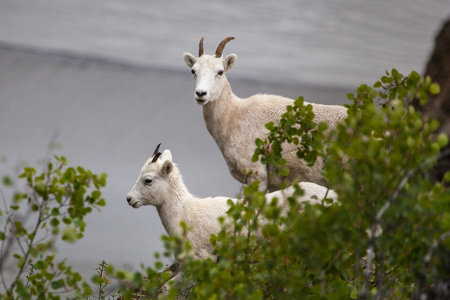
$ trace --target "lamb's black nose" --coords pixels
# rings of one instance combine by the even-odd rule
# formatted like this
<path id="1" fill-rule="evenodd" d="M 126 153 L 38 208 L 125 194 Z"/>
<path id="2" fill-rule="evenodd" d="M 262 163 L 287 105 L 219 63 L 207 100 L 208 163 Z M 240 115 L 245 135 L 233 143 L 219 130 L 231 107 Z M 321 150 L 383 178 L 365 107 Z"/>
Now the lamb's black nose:
<path id="1" fill-rule="evenodd" d="M 131 200 L 131 197 L 127 196 L 127 199 L 126 197 L 128 204 Z"/>

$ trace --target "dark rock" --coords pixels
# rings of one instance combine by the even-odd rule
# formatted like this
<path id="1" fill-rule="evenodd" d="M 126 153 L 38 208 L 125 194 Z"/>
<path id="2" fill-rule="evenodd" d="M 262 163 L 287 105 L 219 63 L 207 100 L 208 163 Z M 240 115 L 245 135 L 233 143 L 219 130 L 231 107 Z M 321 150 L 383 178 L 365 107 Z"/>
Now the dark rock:
<path id="1" fill-rule="evenodd" d="M 422 109 L 424 114 L 438 120 L 440 125 L 436 133 L 446 133 L 450 138 L 450 18 L 443 25 L 435 40 L 435 47 L 427 64 L 425 72 L 425 76 L 430 76 L 433 82 L 437 82 L 440 86 L 440 93 L 437 95 L 429 97 L 429 101 Z M 448 145 L 440 152 L 444 156 L 439 160 L 437 165 L 431 172 L 431 179 L 441 181 L 445 173 L 450 170 L 450 145 Z"/>

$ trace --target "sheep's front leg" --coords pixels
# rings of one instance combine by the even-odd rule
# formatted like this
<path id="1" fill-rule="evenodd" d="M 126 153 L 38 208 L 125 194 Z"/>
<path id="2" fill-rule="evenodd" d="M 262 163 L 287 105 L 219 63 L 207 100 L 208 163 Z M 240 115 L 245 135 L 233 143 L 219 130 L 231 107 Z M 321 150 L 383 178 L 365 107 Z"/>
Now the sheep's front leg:
<path id="1" fill-rule="evenodd" d="M 177 289 L 181 289 L 181 283 L 186 279 L 183 279 L 183 274 L 180 270 L 177 275 L 176 275 L 163 285 L 158 292 L 158 299 L 165 299 L 169 294 L 170 289 L 174 288 Z M 183 288 L 184 289 L 179 291 L 179 295 L 183 295 L 184 299 L 195 286 L 197 284 L 193 281 L 191 281 Z"/>
<path id="2" fill-rule="evenodd" d="M 158 294 L 158 299 L 165 299 L 169 294 L 169 290 L 172 288 L 176 288 L 177 284 L 179 284 L 182 280 L 182 273 L 180 270 L 177 274 L 168 281 L 159 289 Z"/>

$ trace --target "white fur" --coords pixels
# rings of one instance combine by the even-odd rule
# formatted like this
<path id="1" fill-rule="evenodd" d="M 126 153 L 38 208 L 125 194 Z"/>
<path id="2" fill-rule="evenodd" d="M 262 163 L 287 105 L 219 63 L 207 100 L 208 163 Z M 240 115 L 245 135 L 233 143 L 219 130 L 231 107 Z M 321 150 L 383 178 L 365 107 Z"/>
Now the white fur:
<path id="1" fill-rule="evenodd" d="M 179 223 L 183 221 L 192 228 L 187 237 L 192 244 L 198 257 L 204 259 L 211 256 L 212 247 L 209 240 L 211 234 L 217 234 L 221 229 L 218 218 L 225 215 L 229 207 L 227 202 L 230 198 L 234 203 L 239 200 L 227 197 L 217 197 L 199 198 L 191 194 L 184 184 L 176 164 L 172 162 L 172 158 L 170 150 L 165 150 L 158 160 L 152 163 L 153 156 L 149 158 L 142 168 L 137 181 L 127 196 L 127 200 L 130 206 L 137 208 L 144 205 L 152 205 L 156 207 L 162 223 L 168 235 L 181 234 Z M 334 201 L 337 197 L 335 192 L 324 187 L 310 182 L 301 182 L 300 187 L 306 192 L 298 201 L 302 202 L 307 201 L 318 203 L 326 196 Z M 283 190 L 274 192 L 266 195 L 268 202 L 275 197 L 279 199 L 278 203 L 282 206 L 287 205 L 285 201 L 294 191 L 293 186 Z"/>
<path id="2" fill-rule="evenodd" d="M 259 162 L 252 163 L 251 159 L 255 149 L 254 141 L 258 138 L 262 139 L 266 138 L 269 132 L 265 127 L 265 123 L 272 122 L 277 124 L 281 116 L 286 110 L 286 105 L 293 105 L 293 99 L 273 95 L 257 94 L 243 100 L 234 94 L 226 77 L 226 72 L 232 68 L 237 59 L 236 54 L 231 54 L 224 58 L 204 54 L 197 58 L 189 53 L 184 53 L 184 60 L 191 69 L 194 75 L 196 83 L 194 97 L 198 104 L 202 105 L 204 119 L 208 130 L 216 142 L 226 162 L 232 176 L 237 180 L 243 183 L 248 184 L 256 180 L 260 181 L 261 190 L 275 191 L 280 189 L 280 185 L 283 181 L 292 182 L 296 179 L 303 181 L 312 182 L 322 185 L 327 185 L 326 181 L 322 176 L 323 160 L 319 158 L 314 167 L 308 167 L 304 161 L 297 158 L 295 146 L 291 145 L 283 145 L 283 156 L 288 161 L 287 165 L 290 169 L 290 174 L 286 179 L 276 178 L 270 181 L 268 186 L 266 167 Z M 312 104 L 316 122 L 327 122 L 331 129 L 346 117 L 346 108 L 342 106 L 317 104 L 305 102 L 305 105 Z M 242 171 L 254 170 L 253 175 L 249 177 Z"/>
<path id="3" fill-rule="evenodd" d="M 180 221 L 184 221 L 191 229 L 187 234 L 187 238 L 194 248 L 195 256 L 201 259 L 213 258 L 210 240 L 211 234 L 218 234 L 222 228 L 217 218 L 225 215 L 229 207 L 228 203 L 229 197 L 217 197 L 199 198 L 191 194 L 184 184 L 176 164 L 172 162 L 172 156 L 170 150 L 165 150 L 161 156 L 153 163 L 153 156 L 149 158 L 142 168 L 136 183 L 127 196 L 128 204 L 135 208 L 146 205 L 151 205 L 155 206 L 165 229 L 169 235 L 181 235 Z M 334 191 L 313 183 L 303 182 L 299 185 L 304 191 L 304 195 L 297 200 L 301 202 L 319 203 L 325 197 L 337 201 L 337 196 Z M 292 195 L 295 190 L 292 186 L 284 190 L 266 194 L 267 202 L 276 197 L 280 206 L 287 208 L 287 198 Z M 180 281 L 181 275 L 179 274 L 171 280 L 176 282 Z M 168 290 L 170 284 L 166 284 L 162 290 Z M 238 199 L 230 199 L 235 203 Z"/>

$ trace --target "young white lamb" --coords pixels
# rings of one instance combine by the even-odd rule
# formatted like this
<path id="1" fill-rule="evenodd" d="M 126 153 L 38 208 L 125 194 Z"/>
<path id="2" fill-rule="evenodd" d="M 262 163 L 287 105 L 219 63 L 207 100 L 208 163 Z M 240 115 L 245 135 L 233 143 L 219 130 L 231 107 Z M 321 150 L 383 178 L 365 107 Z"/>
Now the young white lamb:
<path id="1" fill-rule="evenodd" d="M 199 198 L 191 194 L 183 183 L 182 177 L 176 165 L 172 160 L 171 152 L 167 149 L 161 154 L 158 146 L 154 153 L 143 166 L 137 181 L 126 197 L 129 205 L 135 208 L 145 205 L 151 205 L 155 206 L 165 229 L 169 235 L 181 234 L 180 222 L 184 221 L 188 227 L 193 228 L 186 235 L 193 247 L 197 258 L 204 259 L 212 256 L 212 246 L 210 242 L 210 234 L 218 234 L 222 228 L 217 218 L 225 216 L 229 206 L 227 202 L 229 197 L 217 197 Z M 337 199 L 335 192 L 326 188 L 313 183 L 301 182 L 300 187 L 306 192 L 298 201 L 305 202 L 318 203 L 325 197 L 335 200 Z M 284 190 L 271 193 L 265 196 L 268 201 L 275 197 L 279 199 L 279 204 L 288 203 L 284 200 L 293 194 L 295 188 L 291 187 Z M 238 199 L 230 199 L 236 202 Z"/>
<path id="2" fill-rule="evenodd" d="M 203 48 L 203 36 L 200 41 L 198 58 L 189 53 L 184 53 L 184 59 L 194 76 L 196 83 L 194 97 L 198 104 L 203 106 L 203 116 L 208 130 L 216 142 L 222 153 L 231 174 L 237 181 L 247 184 L 259 179 L 261 191 L 267 189 L 271 191 L 279 190 L 282 178 L 274 178 L 267 187 L 267 174 L 266 167 L 259 162 L 253 164 L 251 159 L 255 149 L 254 141 L 258 138 L 264 139 L 268 134 L 265 124 L 269 122 L 277 123 L 288 105 L 293 105 L 293 100 L 281 96 L 258 94 L 245 99 L 238 98 L 232 91 L 229 83 L 225 75 L 227 71 L 231 69 L 237 60 L 236 54 L 230 54 L 223 60 L 222 53 L 225 46 L 234 37 L 228 37 L 220 43 L 214 55 L 205 55 Z M 288 177 L 284 179 L 288 182 L 292 182 L 296 179 L 303 181 L 316 183 L 322 185 L 327 185 L 326 180 L 320 175 L 323 167 L 323 160 L 319 159 L 313 167 L 308 167 L 305 162 L 297 158 L 294 146 L 283 145 L 283 156 L 287 161 L 287 166 L 291 169 Z M 312 105 L 316 123 L 327 122 L 331 129 L 346 116 L 346 108 L 342 106 L 316 104 L 304 102 Z M 243 170 L 254 170 L 252 177 L 247 177 Z"/>

